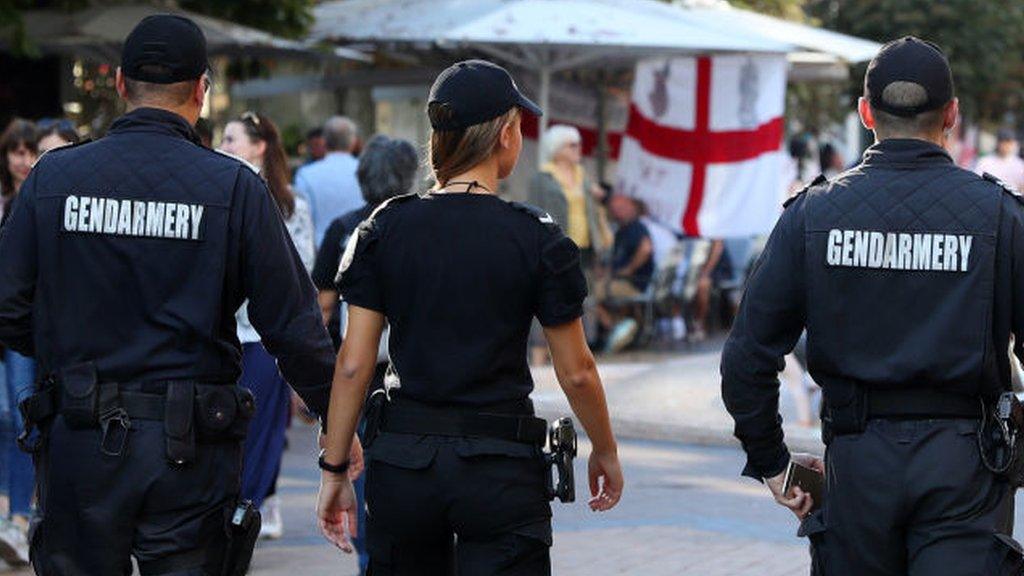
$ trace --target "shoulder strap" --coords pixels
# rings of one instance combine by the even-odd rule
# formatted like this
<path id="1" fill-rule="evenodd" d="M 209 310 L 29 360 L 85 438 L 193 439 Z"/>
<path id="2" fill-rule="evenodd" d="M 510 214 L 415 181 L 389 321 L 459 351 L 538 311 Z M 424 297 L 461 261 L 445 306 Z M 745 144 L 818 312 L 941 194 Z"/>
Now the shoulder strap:
<path id="1" fill-rule="evenodd" d="M 406 202 L 411 199 L 429 196 L 429 193 L 422 195 L 415 193 L 410 193 L 393 197 L 386 200 L 374 209 L 368 217 L 356 227 L 356 228 L 350 235 L 344 251 L 342 257 L 336 280 L 349 268 L 354 258 L 359 240 L 367 235 L 373 228 L 376 216 L 391 206 Z"/>
<path id="2" fill-rule="evenodd" d="M 785 208 L 789 206 L 813 187 L 829 182 L 828 181 L 824 174 L 819 174 L 812 182 L 792 195 L 783 203 L 783 207 Z"/>
<path id="3" fill-rule="evenodd" d="M 549 213 L 535 206 L 524 203 L 512 201 L 509 205 L 520 211 L 528 214 L 544 225 L 558 227 L 557 223 L 552 218 Z"/>
<path id="4" fill-rule="evenodd" d="M 1024 205 L 1024 197 L 1016 190 L 1011 186 L 997 177 L 987 172 L 983 172 L 982 178 L 1001 187 L 1001 189 L 1012 197 L 1018 202 Z"/>

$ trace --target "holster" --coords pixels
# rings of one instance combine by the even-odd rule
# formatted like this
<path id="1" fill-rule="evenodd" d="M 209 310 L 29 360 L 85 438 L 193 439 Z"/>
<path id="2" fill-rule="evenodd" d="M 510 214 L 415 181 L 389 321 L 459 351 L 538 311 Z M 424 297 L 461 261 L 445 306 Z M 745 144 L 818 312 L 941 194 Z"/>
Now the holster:
<path id="1" fill-rule="evenodd" d="M 227 538 L 228 542 L 221 571 L 221 576 L 244 576 L 248 571 L 254 548 L 258 538 L 261 526 L 261 517 L 259 511 L 251 501 L 245 500 L 238 503 L 236 507 L 232 509 L 226 523 Z"/>
<path id="2" fill-rule="evenodd" d="M 855 382 L 842 379 L 837 379 L 822 387 L 821 419 L 822 425 L 822 440 L 828 446 L 836 435 L 857 434 L 863 432 L 866 427 L 868 416 L 867 390 Z"/>
<path id="3" fill-rule="evenodd" d="M 1013 392 L 1006 392 L 1001 395 L 993 406 L 986 410 L 986 416 L 981 423 L 978 437 L 982 460 L 989 469 L 1008 482 L 1013 490 L 1024 486 L 1024 407 Z"/>
<path id="4" fill-rule="evenodd" d="M 364 404 L 361 433 L 360 438 L 361 443 L 364 448 L 370 448 L 380 432 L 382 427 L 384 415 L 388 399 L 387 393 L 385 389 L 381 388 L 373 392 L 369 397 Z"/>
<path id="5" fill-rule="evenodd" d="M 577 453 L 577 435 L 574 428 L 573 421 L 569 418 L 560 418 L 551 424 L 549 435 L 549 452 L 544 455 L 549 466 L 555 468 L 547 473 L 549 500 L 557 499 L 564 503 L 570 503 L 575 501 L 575 486 L 573 460 Z M 557 476 L 558 480 L 555 484 L 552 472 Z"/>

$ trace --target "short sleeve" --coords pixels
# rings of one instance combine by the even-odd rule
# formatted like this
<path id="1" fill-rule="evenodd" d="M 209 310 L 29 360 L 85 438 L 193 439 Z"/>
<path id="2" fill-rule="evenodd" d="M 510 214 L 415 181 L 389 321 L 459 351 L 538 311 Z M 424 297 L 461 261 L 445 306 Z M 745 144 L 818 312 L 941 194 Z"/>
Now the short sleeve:
<path id="1" fill-rule="evenodd" d="M 351 262 L 343 254 L 336 279 L 336 281 L 342 300 L 351 305 L 384 313 L 384 307 L 377 259 L 381 250 L 378 231 L 374 226 L 363 232 L 358 230 L 350 236 L 346 251 L 352 251 Z"/>
<path id="2" fill-rule="evenodd" d="M 575 243 L 560 232 L 552 234 L 545 242 L 541 250 L 540 283 L 536 317 L 543 326 L 555 326 L 572 321 L 582 316 L 583 310 L 583 302 L 587 295 L 586 281 L 581 269 L 579 249 Z"/>

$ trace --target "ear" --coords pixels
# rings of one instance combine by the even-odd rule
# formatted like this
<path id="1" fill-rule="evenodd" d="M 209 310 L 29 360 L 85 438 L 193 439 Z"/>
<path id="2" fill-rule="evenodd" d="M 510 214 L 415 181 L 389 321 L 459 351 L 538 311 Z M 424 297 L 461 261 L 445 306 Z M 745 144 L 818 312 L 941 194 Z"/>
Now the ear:
<path id="1" fill-rule="evenodd" d="M 195 85 L 193 96 L 193 100 L 200 110 L 202 110 L 205 100 L 207 82 L 208 82 L 206 75 L 204 74 Z"/>
<path id="2" fill-rule="evenodd" d="M 117 67 L 115 77 L 115 84 L 116 90 L 120 98 L 127 100 L 127 92 L 126 88 L 125 77 L 122 71 L 121 67 Z"/>
<path id="3" fill-rule="evenodd" d="M 518 124 L 518 116 L 517 116 L 502 126 L 499 138 L 499 146 L 503 149 L 507 149 L 512 148 L 514 136 L 514 131 L 519 129 Z"/>
<path id="4" fill-rule="evenodd" d="M 868 130 L 873 131 L 875 127 L 875 120 L 869 103 L 867 99 L 861 96 L 858 100 L 858 112 L 863 126 Z"/>
<path id="5" fill-rule="evenodd" d="M 946 106 L 944 113 L 944 117 L 943 130 L 952 130 L 957 125 L 959 118 L 959 105 L 958 98 L 953 98 Z"/>
<path id="6" fill-rule="evenodd" d="M 264 156 L 267 146 L 266 140 L 258 140 L 255 144 L 257 151 L 258 156 L 261 158 Z"/>

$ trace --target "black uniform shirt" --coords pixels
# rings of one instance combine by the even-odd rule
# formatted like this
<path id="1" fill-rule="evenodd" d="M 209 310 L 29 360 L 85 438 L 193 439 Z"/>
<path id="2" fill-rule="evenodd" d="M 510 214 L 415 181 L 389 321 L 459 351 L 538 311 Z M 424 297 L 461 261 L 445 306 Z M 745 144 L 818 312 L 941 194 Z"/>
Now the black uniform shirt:
<path id="1" fill-rule="evenodd" d="M 18 351 L 36 357 L 44 374 L 81 362 L 93 361 L 102 380 L 121 382 L 184 379 L 234 383 L 240 374 L 240 348 L 233 314 L 248 297 L 250 318 L 270 353 L 276 357 L 284 376 L 317 414 L 326 414 L 333 368 L 333 351 L 321 320 L 312 285 L 290 241 L 279 212 L 260 177 L 240 161 L 203 148 L 185 119 L 168 111 L 144 108 L 133 111 L 114 122 L 107 136 L 95 142 L 54 150 L 42 156 L 22 187 L 18 204 L 0 238 L 0 341 Z"/>
<path id="2" fill-rule="evenodd" d="M 736 423 L 735 432 L 749 456 L 744 474 L 758 479 L 779 474 L 789 462 L 778 412 L 779 383 L 777 375 L 805 326 L 808 333 L 808 370 L 828 395 L 829 383 L 842 378 L 870 388 L 926 388 L 987 397 L 1009 388 L 1008 340 L 1011 332 L 1017 335 L 1015 353 L 1021 358 L 1024 332 L 1024 214 L 1020 200 L 996 184 L 956 167 L 944 149 L 920 140 L 885 140 L 868 149 L 861 164 L 830 182 L 818 183 L 788 203 L 749 279 L 741 307 L 722 354 L 722 396 Z"/>
<path id="3" fill-rule="evenodd" d="M 340 274 L 339 289 L 348 304 L 384 313 L 390 324 L 389 354 L 401 381 L 401 395 L 423 402 L 476 406 L 525 399 L 534 387 L 527 363 L 527 340 L 533 317 L 548 327 L 579 319 L 587 289 L 579 264 L 579 250 L 543 212 L 534 213 L 489 194 L 453 193 L 397 198 L 376 215 L 368 232 L 360 237 L 352 264 Z"/>

